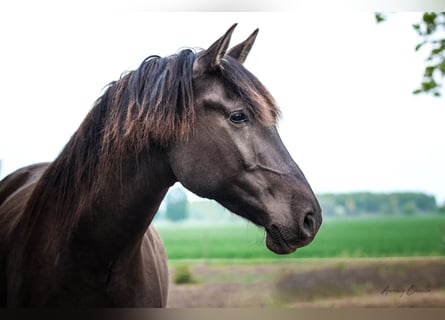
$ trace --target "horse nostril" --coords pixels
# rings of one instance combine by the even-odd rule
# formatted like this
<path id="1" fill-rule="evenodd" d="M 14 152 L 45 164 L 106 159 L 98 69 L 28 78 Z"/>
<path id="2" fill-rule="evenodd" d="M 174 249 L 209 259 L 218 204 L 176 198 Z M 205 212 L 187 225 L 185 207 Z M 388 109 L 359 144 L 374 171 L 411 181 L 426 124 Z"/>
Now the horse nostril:
<path id="1" fill-rule="evenodd" d="M 308 212 L 305 216 L 303 222 L 303 230 L 307 235 L 309 237 L 314 237 L 316 232 L 316 224 L 314 216 L 312 212 Z"/>

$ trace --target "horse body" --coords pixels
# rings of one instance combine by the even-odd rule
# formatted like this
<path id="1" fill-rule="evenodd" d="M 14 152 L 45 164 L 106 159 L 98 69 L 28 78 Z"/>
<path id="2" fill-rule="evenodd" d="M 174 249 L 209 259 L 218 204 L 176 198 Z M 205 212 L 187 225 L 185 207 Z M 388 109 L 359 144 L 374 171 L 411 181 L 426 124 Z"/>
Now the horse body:
<path id="1" fill-rule="evenodd" d="M 51 243 L 61 237 L 56 230 L 52 230 L 44 215 L 40 217 L 38 226 L 26 242 L 20 242 L 25 236 L 26 225 L 20 223 L 25 206 L 45 171 L 51 168 L 51 164 L 42 164 L 23 168 L 7 177 L 1 184 L 0 198 L 7 198 L 0 207 L 1 235 L 0 277 L 2 281 L 0 301 L 3 306 L 141 306 L 161 307 L 166 305 L 168 286 L 167 257 L 161 241 L 154 227 L 149 225 L 167 189 L 158 192 L 146 189 L 148 196 L 138 198 L 153 200 L 132 206 L 130 215 L 117 214 L 113 211 L 123 210 L 116 207 L 116 202 L 107 201 L 106 208 L 95 207 L 95 211 L 83 213 L 69 243 Z M 108 216 L 91 219 L 97 212 L 106 212 Z M 133 192 L 130 186 L 119 192 Z M 109 219 L 114 214 L 122 219 Z M 65 214 L 71 214 L 68 207 Z M 125 216 L 132 221 L 124 221 Z M 123 229 L 128 234 L 122 235 Z M 92 232 L 99 229 L 103 232 Z"/>
<path id="2" fill-rule="evenodd" d="M 279 111 L 272 97 L 257 79 L 242 66 L 254 42 L 257 32 L 231 50 L 227 50 L 234 25 L 208 49 L 197 53 L 187 49 L 166 58 L 149 57 L 136 69 L 110 85 L 54 162 L 20 169 L 0 182 L 0 304 L 4 306 L 131 306 L 160 307 L 166 305 L 168 286 L 167 258 L 161 241 L 151 223 L 169 187 L 178 181 L 197 195 L 216 200 L 228 209 L 265 229 L 267 248 L 278 254 L 290 253 L 312 242 L 321 224 L 321 209 L 306 179 L 283 145 L 275 126 Z"/>

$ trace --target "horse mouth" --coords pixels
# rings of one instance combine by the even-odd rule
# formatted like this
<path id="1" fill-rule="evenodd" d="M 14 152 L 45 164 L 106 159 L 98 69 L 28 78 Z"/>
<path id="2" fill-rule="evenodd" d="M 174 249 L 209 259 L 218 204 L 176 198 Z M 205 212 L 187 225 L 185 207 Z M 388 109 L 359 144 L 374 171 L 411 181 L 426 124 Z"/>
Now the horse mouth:
<path id="1" fill-rule="evenodd" d="M 299 248 L 303 247 L 311 243 L 315 236 L 309 236 L 298 233 L 296 233 L 300 235 L 295 238 L 295 234 L 291 234 L 290 230 L 281 230 L 278 226 L 273 225 L 265 228 L 266 232 L 266 237 L 265 241 L 268 249 L 273 252 L 280 255 L 289 254 L 295 252 Z"/>
<path id="2" fill-rule="evenodd" d="M 297 245 L 292 245 L 287 242 L 280 231 L 276 226 L 271 226 L 270 228 L 266 228 L 266 245 L 269 250 L 277 254 L 289 254 L 294 252 L 301 246 Z"/>

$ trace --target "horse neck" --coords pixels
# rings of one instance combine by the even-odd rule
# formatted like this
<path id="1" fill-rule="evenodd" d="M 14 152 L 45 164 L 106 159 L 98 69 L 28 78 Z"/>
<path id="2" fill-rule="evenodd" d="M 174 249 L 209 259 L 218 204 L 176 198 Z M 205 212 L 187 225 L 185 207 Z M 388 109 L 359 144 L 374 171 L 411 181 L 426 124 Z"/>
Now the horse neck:
<path id="1" fill-rule="evenodd" d="M 82 209 L 77 229 L 73 235 L 73 241 L 81 243 L 90 242 L 90 246 L 95 247 L 113 254 L 139 243 L 159 208 L 160 204 L 169 188 L 175 181 L 164 155 L 156 150 L 151 150 L 137 156 L 137 159 L 130 157 L 120 165 L 119 174 L 109 174 L 96 186 L 96 190 L 92 193 L 87 189 L 86 204 Z"/>
<path id="2" fill-rule="evenodd" d="M 62 153 L 47 170 L 42 177 L 35 201 L 38 214 L 34 214 L 34 222 L 30 223 L 32 229 L 23 229 L 25 234 L 29 231 L 28 243 L 40 244 L 40 251 L 46 250 L 47 257 L 57 256 L 62 250 L 70 255 L 80 252 L 84 256 L 90 253 L 98 262 L 112 259 L 121 252 L 139 244 L 158 209 L 161 202 L 169 188 L 175 181 L 167 159 L 161 151 L 155 148 L 151 148 L 137 154 L 129 154 L 118 162 L 114 162 L 110 159 L 111 167 L 105 172 L 92 172 L 85 174 L 91 168 L 72 165 L 71 155 L 77 152 Z M 90 178 L 80 179 L 78 183 L 71 182 L 81 175 L 88 175 Z M 66 175 L 63 179 L 50 177 Z M 55 190 L 65 190 L 61 192 L 52 192 Z M 77 139 L 75 135 L 71 142 Z M 40 199 L 43 205 L 38 204 Z M 96 166 L 96 170 L 102 166 Z"/>

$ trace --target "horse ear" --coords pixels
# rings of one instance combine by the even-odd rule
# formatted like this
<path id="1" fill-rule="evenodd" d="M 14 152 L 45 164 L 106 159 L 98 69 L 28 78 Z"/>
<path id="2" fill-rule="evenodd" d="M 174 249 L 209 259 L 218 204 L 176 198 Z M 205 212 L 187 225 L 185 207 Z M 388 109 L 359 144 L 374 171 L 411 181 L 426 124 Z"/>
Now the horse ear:
<path id="1" fill-rule="evenodd" d="M 260 29 L 256 29 L 245 41 L 237 45 L 229 50 L 228 55 L 236 59 L 242 64 L 244 63 L 254 43 L 259 30 Z"/>
<path id="2" fill-rule="evenodd" d="M 219 66 L 224 55 L 225 55 L 228 48 L 231 36 L 237 24 L 236 23 L 230 27 L 226 33 L 201 54 L 195 62 L 193 68 L 194 72 L 202 72 L 209 69 L 215 69 Z"/>

